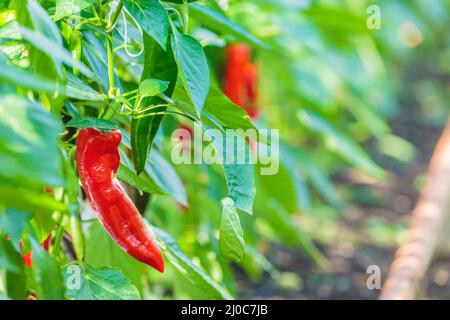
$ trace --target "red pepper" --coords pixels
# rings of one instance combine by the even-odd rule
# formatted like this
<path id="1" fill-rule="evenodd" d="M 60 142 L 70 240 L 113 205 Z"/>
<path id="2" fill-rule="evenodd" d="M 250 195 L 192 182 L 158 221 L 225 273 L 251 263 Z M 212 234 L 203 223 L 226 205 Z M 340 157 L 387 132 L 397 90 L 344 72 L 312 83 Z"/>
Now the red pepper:
<path id="1" fill-rule="evenodd" d="M 164 260 L 160 249 L 151 236 L 143 220 L 136 207 L 127 194 L 116 177 L 120 161 L 120 157 L 118 148 L 122 137 L 120 131 L 116 130 L 106 133 L 93 128 L 81 129 L 78 135 L 76 153 L 77 167 L 81 182 L 91 206 L 97 213 L 99 219 L 103 226 L 112 238 L 123 250 L 136 259 L 155 268 L 160 272 L 164 272 Z"/>
<path id="2" fill-rule="evenodd" d="M 227 58 L 225 74 L 224 91 L 227 96 L 231 101 L 245 109 L 252 119 L 256 118 L 258 115 L 258 109 L 256 105 L 257 95 L 258 71 L 256 65 L 251 62 L 251 51 L 249 47 L 243 44 L 236 44 L 228 46 L 227 50 Z"/>

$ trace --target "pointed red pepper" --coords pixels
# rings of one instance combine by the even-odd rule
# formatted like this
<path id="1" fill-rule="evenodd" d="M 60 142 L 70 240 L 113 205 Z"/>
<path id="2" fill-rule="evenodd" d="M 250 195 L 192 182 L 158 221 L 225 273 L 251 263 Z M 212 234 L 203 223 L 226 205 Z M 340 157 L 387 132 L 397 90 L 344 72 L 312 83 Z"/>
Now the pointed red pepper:
<path id="1" fill-rule="evenodd" d="M 120 161 L 119 148 L 122 136 L 119 130 L 104 133 L 94 128 L 81 129 L 78 135 L 76 153 L 77 167 L 81 182 L 91 206 L 96 212 L 102 225 L 112 238 L 123 250 L 136 259 L 162 272 L 164 271 L 164 260 L 160 249 L 151 236 L 143 220 L 136 207 L 129 197 L 116 177 Z"/>

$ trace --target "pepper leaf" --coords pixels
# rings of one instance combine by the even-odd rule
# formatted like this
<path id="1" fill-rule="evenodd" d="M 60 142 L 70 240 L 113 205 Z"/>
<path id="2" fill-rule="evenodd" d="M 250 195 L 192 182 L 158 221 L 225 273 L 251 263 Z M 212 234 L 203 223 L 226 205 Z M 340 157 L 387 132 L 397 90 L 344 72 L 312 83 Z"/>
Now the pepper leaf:
<path id="1" fill-rule="evenodd" d="M 75 66 L 81 73 L 88 77 L 93 77 L 93 75 L 89 68 L 82 63 L 78 61 L 73 59 L 68 51 L 61 45 L 55 42 L 41 33 L 32 30 L 25 27 L 20 27 L 20 30 L 23 37 L 34 46 L 51 57 L 59 71 L 60 75 L 62 74 L 62 63 L 64 63 L 68 66 L 71 67 Z"/>
<path id="2" fill-rule="evenodd" d="M 20 263 L 16 263 L 18 262 L 14 259 L 14 254 L 18 254 L 13 247 L 10 241 L 3 238 L 3 237 L 1 238 L 0 239 L 0 267 L 5 270 L 16 273 L 20 273 Z"/>
<path id="3" fill-rule="evenodd" d="M 180 33 L 175 27 L 172 28 L 173 34 L 171 37 L 171 42 L 174 52 L 175 60 L 181 73 L 180 75 L 184 86 L 195 108 L 197 115 L 200 116 L 204 104 L 210 88 L 210 75 L 207 60 L 202 46 L 197 40 L 190 36 Z"/>
<path id="4" fill-rule="evenodd" d="M 64 125 L 67 127 L 74 127 L 79 129 L 83 129 L 93 127 L 100 129 L 104 129 L 108 130 L 119 129 L 119 126 L 118 126 L 114 123 L 108 120 L 91 117 L 82 117 L 80 118 L 76 118 L 69 121 Z"/>
<path id="5" fill-rule="evenodd" d="M 172 166 L 164 157 L 157 152 L 157 150 L 153 150 L 147 162 L 145 169 L 146 171 L 156 184 L 168 194 L 172 196 L 177 202 L 184 206 L 188 206 L 187 195 L 186 189 L 181 180 Z"/>
<path id="6" fill-rule="evenodd" d="M 141 98 L 155 96 L 165 91 L 168 87 L 170 83 L 169 81 L 163 81 L 158 79 L 151 78 L 147 79 L 146 79 L 139 84 L 139 92 L 141 96 Z"/>
<path id="7" fill-rule="evenodd" d="M 57 261 L 44 250 L 36 239 L 30 236 L 30 242 L 32 251 L 33 265 L 32 271 L 37 298 L 45 300 L 60 300 L 64 299 L 64 292 L 63 279 L 60 267 Z"/>
<path id="8" fill-rule="evenodd" d="M 219 238 L 219 246 L 222 256 L 227 259 L 237 262 L 242 261 L 245 253 L 245 242 L 243 237 L 243 233 L 240 222 L 238 213 L 231 198 L 225 198 L 222 202 L 223 207 Z"/>
<path id="9" fill-rule="evenodd" d="M 144 69 L 141 78 L 143 80 L 150 78 L 154 78 L 169 82 L 170 84 L 164 92 L 166 96 L 171 97 L 177 80 L 178 69 L 173 57 L 171 46 L 168 46 L 167 51 L 163 51 L 161 47 L 151 37 L 144 33 L 144 49 L 145 54 L 144 63 Z M 162 119 L 162 115 L 151 115 L 143 118 L 132 119 L 131 128 L 131 138 L 132 156 L 136 172 L 139 174 L 144 170 L 148 156 L 157 132 L 160 126 Z M 162 104 L 166 102 L 158 96 L 145 98 L 140 105 L 144 108 L 151 105 Z M 166 107 L 160 107 L 158 111 L 164 111 Z"/>
<path id="10" fill-rule="evenodd" d="M 120 164 L 119 169 L 117 174 L 117 178 L 134 187 L 144 192 L 150 193 L 165 194 L 157 184 L 144 173 L 137 175 L 129 168 L 125 164 Z"/>
<path id="11" fill-rule="evenodd" d="M 40 76 L 19 68 L 10 66 L 0 59 L 0 82 L 4 83 L 8 83 L 18 87 L 51 93 L 53 93 L 58 90 L 56 83 L 46 78 Z"/>
<path id="12" fill-rule="evenodd" d="M 169 29 L 169 22 L 167 13 L 163 6 L 156 0 L 124 0 L 124 4 L 126 8 L 146 33 L 152 37 L 161 47 L 164 50 L 166 50 L 166 45 Z"/>
<path id="13" fill-rule="evenodd" d="M 255 128 L 246 112 L 243 109 L 232 102 L 223 94 L 219 88 L 212 86 L 209 92 L 204 105 L 201 116 L 201 120 L 205 125 L 214 126 L 214 123 L 218 123 L 224 127 L 235 129 L 253 129 Z M 183 110 L 187 111 L 191 115 L 196 116 L 195 108 L 189 104 L 191 104 L 189 96 L 185 89 L 179 84 L 177 84 L 173 97 Z"/>
<path id="14" fill-rule="evenodd" d="M 265 49 L 270 47 L 265 43 L 253 35 L 248 31 L 238 24 L 232 21 L 225 15 L 221 12 L 212 8 L 203 6 L 198 4 L 189 4 L 189 12 L 196 20 L 201 21 L 205 26 L 214 31 L 223 33 L 229 35 L 235 36 L 239 40 L 251 44 L 251 45 Z"/>
<path id="15" fill-rule="evenodd" d="M 87 263 L 94 268 L 99 268 L 105 266 L 105 265 L 120 270 L 138 290 L 142 294 L 143 289 L 142 277 L 148 272 L 149 267 L 133 258 L 117 245 L 114 240 L 110 237 L 99 222 L 95 221 L 88 226 L 88 235 L 85 242 L 85 263 Z"/>
<path id="16" fill-rule="evenodd" d="M 66 96 L 79 100 L 96 101 L 102 101 L 106 99 L 106 95 L 99 93 L 93 89 L 88 85 L 80 79 L 71 73 L 68 72 L 68 81 L 65 92 Z"/>
<path id="17" fill-rule="evenodd" d="M 57 21 L 65 17 L 78 13 L 84 9 L 92 5 L 98 1 L 96 0 L 56 0 L 55 7 L 55 14 L 54 18 L 56 22 Z"/>
<path id="18" fill-rule="evenodd" d="M 114 268 L 106 267 L 94 268 L 87 264 L 72 264 L 64 267 L 64 276 L 67 289 L 65 295 L 73 300 L 140 300 L 139 291 L 122 272 Z"/>
<path id="19" fill-rule="evenodd" d="M 214 136 L 212 143 L 218 154 L 223 164 L 228 191 L 228 197 L 232 199 L 234 202 L 235 207 L 251 215 L 252 213 L 253 201 L 256 194 L 254 165 L 250 163 L 250 157 L 252 157 L 248 143 L 245 141 L 243 136 L 232 137 L 228 136 L 222 136 L 222 139 L 217 139 Z M 244 163 L 239 163 L 238 158 L 243 155 L 245 159 Z M 230 145 L 234 145 L 237 148 L 226 148 Z M 230 161 L 229 159 L 234 159 L 234 161 Z M 236 139 L 237 143 L 235 144 Z"/>
<path id="20" fill-rule="evenodd" d="M 152 229 L 157 237 L 157 240 L 166 257 L 173 266 L 180 274 L 206 293 L 211 299 L 232 299 L 232 297 L 225 288 L 214 282 L 209 275 L 191 261 L 180 248 L 173 237 L 159 228 L 153 227 Z"/>
<path id="21" fill-rule="evenodd" d="M 10 298 L 17 299 L 26 299 L 26 279 L 24 265 L 21 255 L 15 250 L 12 243 L 8 239 L 0 238 L 0 268 L 6 270 L 6 292 Z"/>
<path id="22" fill-rule="evenodd" d="M 21 211 L 14 210 L 10 208 L 6 208 L 3 212 L 0 209 L 0 230 L 10 237 L 11 242 L 16 250 L 19 251 L 20 244 L 20 240 L 25 227 L 30 219 L 32 215 L 30 213 Z"/>
<path id="23" fill-rule="evenodd" d="M 0 182 L 6 183 L 31 186 L 42 185 L 54 186 L 63 184 L 61 159 L 57 145 L 62 128 L 54 116 L 49 113 L 39 104 L 14 95 L 0 96 L 0 167 L 8 169 L 0 171 Z M 8 199 L 6 195 L 0 193 L 0 198 L 15 202 L 19 200 L 15 195 Z M 34 198 L 30 195 L 29 199 Z"/>

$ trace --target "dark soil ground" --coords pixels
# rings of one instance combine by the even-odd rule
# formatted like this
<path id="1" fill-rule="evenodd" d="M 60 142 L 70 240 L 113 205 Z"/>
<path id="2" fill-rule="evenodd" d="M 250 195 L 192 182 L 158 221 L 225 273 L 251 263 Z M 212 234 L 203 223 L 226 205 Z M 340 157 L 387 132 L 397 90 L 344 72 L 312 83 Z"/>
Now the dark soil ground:
<path id="1" fill-rule="evenodd" d="M 369 265 L 379 265 L 381 272 L 381 281 L 384 281 L 396 249 L 405 238 L 409 215 L 418 197 L 417 184 L 419 177 L 426 172 L 428 162 L 440 132 L 440 128 L 409 122 L 396 122 L 391 125 L 393 132 L 414 144 L 416 148 L 416 157 L 409 164 L 401 164 L 386 157 L 375 154 L 373 158 L 392 174 L 388 182 L 378 183 L 366 183 L 350 178 L 346 175 L 336 178 L 354 197 L 345 208 L 343 213 L 333 221 L 335 230 L 331 239 L 325 242 L 314 242 L 329 260 L 329 266 L 326 271 L 321 271 L 298 249 L 289 249 L 273 245 L 267 255 L 282 274 L 278 281 L 267 275 L 258 281 L 252 281 L 242 274 L 239 276 L 240 298 L 256 299 L 377 299 L 380 289 L 368 290 L 367 281 L 369 275 L 366 271 Z M 430 266 L 422 291 L 422 299 L 450 299 L 450 257 L 437 255 Z M 307 230 L 310 235 L 314 236 L 313 230 Z"/>

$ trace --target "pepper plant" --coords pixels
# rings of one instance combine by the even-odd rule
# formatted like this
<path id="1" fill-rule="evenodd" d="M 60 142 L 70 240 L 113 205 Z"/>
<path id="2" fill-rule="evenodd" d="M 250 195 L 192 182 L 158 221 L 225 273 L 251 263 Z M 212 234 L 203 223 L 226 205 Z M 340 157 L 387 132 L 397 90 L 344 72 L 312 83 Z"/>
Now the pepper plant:
<path id="1" fill-rule="evenodd" d="M 301 250 L 319 268 L 326 267 L 326 260 L 297 222 L 300 216 L 325 208 L 338 213 L 344 202 L 329 176 L 341 169 L 350 167 L 382 180 L 386 174 L 359 145 L 373 138 L 381 138 L 389 133 L 383 106 L 395 104 L 393 93 L 386 92 L 381 99 L 377 88 L 367 98 L 360 95 L 370 86 L 384 80 L 389 90 L 396 90 L 379 64 L 367 71 L 362 55 L 380 56 L 375 35 L 366 28 L 365 0 L 358 8 L 343 0 L 337 5 L 263 0 L 238 1 L 136 0 L 0 0 L 0 295 L 13 299 L 109 299 L 180 298 L 233 299 L 238 295 L 234 274 L 238 268 L 255 280 L 266 274 L 275 279 L 281 274 L 265 254 L 266 246 L 277 242 Z M 204 164 L 176 165 L 171 158 L 173 131 L 181 127 L 206 132 L 210 127 L 219 130 L 277 128 L 280 133 L 280 167 L 275 175 L 260 175 L 261 163 L 212 165 Z M 245 82 L 234 70 L 230 52 L 244 47 L 248 69 Z M 246 99 L 236 98 L 234 84 L 247 83 Z M 82 135 L 87 132 L 106 137 L 97 144 Z"/>

